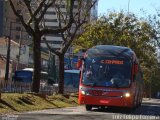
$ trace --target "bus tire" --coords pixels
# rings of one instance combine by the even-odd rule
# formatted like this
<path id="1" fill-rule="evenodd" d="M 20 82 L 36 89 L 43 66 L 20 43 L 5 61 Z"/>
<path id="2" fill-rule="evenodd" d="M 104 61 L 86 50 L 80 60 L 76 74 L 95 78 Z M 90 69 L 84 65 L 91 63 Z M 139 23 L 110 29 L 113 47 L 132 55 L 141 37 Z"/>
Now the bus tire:
<path id="1" fill-rule="evenodd" d="M 86 105 L 86 109 L 87 111 L 91 111 L 92 110 L 92 106 L 90 105 Z"/>
<path id="2" fill-rule="evenodd" d="M 138 107 L 140 107 L 142 103 L 142 98 L 139 99 Z"/>
<path id="3" fill-rule="evenodd" d="M 100 106 L 101 110 L 105 111 L 103 110 L 105 110 L 105 106 L 101 106 L 101 108 Z"/>

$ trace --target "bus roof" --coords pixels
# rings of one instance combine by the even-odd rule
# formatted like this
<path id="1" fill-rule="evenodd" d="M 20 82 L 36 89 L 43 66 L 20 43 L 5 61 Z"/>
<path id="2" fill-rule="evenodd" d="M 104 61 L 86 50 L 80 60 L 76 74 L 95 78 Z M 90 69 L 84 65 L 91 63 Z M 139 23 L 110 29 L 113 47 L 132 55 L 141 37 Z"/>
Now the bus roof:
<path id="1" fill-rule="evenodd" d="M 76 74 L 80 73 L 80 70 L 74 70 L 76 69 L 72 70 L 65 70 L 66 73 L 78 73 Z"/>
<path id="2" fill-rule="evenodd" d="M 27 71 L 29 71 L 33 72 L 33 68 L 25 68 L 21 70 Z M 47 72 L 41 71 L 42 74 L 49 74 Z"/>
<path id="3" fill-rule="evenodd" d="M 33 72 L 33 68 L 25 68 L 21 70 L 29 71 Z"/>
<path id="4" fill-rule="evenodd" d="M 96 57 L 98 55 L 106 55 L 110 57 L 118 57 L 120 56 L 132 58 L 134 53 L 130 48 L 122 46 L 105 45 L 96 45 L 98 46 L 94 46 L 93 48 L 88 49 L 86 53 L 91 57 Z"/>

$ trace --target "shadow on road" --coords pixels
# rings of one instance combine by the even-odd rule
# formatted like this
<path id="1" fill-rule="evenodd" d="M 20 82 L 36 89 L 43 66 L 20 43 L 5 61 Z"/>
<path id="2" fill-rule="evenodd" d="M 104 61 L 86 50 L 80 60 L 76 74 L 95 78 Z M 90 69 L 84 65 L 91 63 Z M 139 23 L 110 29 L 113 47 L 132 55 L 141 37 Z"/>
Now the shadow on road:
<path id="1" fill-rule="evenodd" d="M 140 115 L 153 115 L 160 116 L 160 105 L 148 104 L 142 104 L 142 106 L 134 110 L 131 110 L 131 111 L 127 109 L 123 108 L 112 107 L 110 108 L 100 109 L 96 108 L 91 111 L 94 112 L 100 112 L 115 113 L 125 114 Z"/>
<path id="2" fill-rule="evenodd" d="M 6 106 L 10 108 L 15 111 L 19 111 L 15 108 L 9 103 L 8 102 L 1 99 L 0 98 L 0 103 L 1 103 Z"/>

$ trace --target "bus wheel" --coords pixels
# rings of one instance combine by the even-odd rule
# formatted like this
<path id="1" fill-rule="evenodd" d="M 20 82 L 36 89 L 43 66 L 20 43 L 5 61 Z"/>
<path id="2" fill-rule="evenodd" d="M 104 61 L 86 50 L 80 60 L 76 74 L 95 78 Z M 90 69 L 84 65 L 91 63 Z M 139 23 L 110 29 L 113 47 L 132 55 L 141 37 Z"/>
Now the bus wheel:
<path id="1" fill-rule="evenodd" d="M 101 108 L 100 106 L 101 110 L 105 111 L 103 110 L 105 110 L 105 106 L 101 106 Z"/>
<path id="2" fill-rule="evenodd" d="M 86 109 L 87 111 L 91 111 L 92 110 L 92 106 L 90 105 L 86 105 Z"/>
<path id="3" fill-rule="evenodd" d="M 134 111 L 134 107 L 130 107 L 132 108 L 128 107 L 125 109 L 123 109 L 125 113 L 130 113 Z"/>
<path id="4" fill-rule="evenodd" d="M 142 103 L 142 98 L 139 99 L 138 107 L 140 107 Z"/>

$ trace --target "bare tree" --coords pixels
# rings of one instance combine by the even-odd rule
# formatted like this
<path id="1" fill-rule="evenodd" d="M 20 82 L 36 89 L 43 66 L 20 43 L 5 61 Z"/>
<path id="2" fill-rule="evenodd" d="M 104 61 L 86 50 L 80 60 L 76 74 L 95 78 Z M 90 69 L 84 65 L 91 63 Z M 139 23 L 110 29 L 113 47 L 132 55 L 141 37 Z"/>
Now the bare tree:
<path id="1" fill-rule="evenodd" d="M 51 46 L 45 38 L 44 40 L 45 42 L 50 51 L 55 54 L 59 57 L 59 89 L 58 93 L 63 94 L 64 90 L 64 56 L 66 52 L 70 46 L 73 41 L 81 34 L 82 34 L 83 30 L 81 29 L 84 24 L 90 20 L 92 16 L 91 15 L 91 8 L 96 4 L 97 0 L 85 0 L 87 1 L 82 0 L 78 0 L 75 2 L 78 2 L 76 6 L 76 9 L 74 9 L 73 16 L 73 22 L 70 28 L 69 26 L 65 31 L 61 31 L 60 33 L 62 37 L 63 43 L 62 41 L 61 48 L 59 50 L 55 50 L 54 47 Z M 61 0 L 55 7 L 56 12 L 57 16 L 57 20 L 59 21 L 59 28 L 63 28 L 63 25 L 67 24 L 68 19 L 70 14 L 68 10 L 65 14 L 62 12 L 59 4 L 64 4 L 63 1 L 64 0 Z"/>
<path id="2" fill-rule="evenodd" d="M 21 22 L 27 33 L 31 36 L 32 36 L 33 54 L 34 67 L 33 82 L 32 87 L 32 91 L 38 93 L 39 91 L 40 83 L 41 59 L 41 40 L 42 36 L 49 33 L 50 34 L 54 34 L 66 31 L 67 29 L 71 27 L 74 20 L 73 17 L 73 13 L 72 15 L 73 10 L 74 0 L 70 0 L 69 11 L 69 15 L 70 13 L 69 19 L 65 26 L 64 26 L 60 28 L 54 29 L 42 28 L 41 26 L 41 22 L 48 8 L 52 7 L 50 6 L 55 6 L 55 4 L 56 0 L 20 0 L 19 3 L 19 7 L 25 7 L 28 14 L 28 17 L 26 17 L 26 14 L 22 14 L 21 12 L 17 11 L 17 7 L 15 7 L 13 0 L 9 0 L 10 5 L 14 13 Z"/>
<path id="3" fill-rule="evenodd" d="M 64 2 L 64 0 L 20 0 L 20 2 L 19 2 L 21 6 L 27 8 L 27 12 L 29 13 L 28 18 L 29 19 L 26 19 L 26 15 L 22 15 L 24 14 L 18 12 L 14 4 L 13 0 L 9 0 L 9 2 L 14 13 L 20 20 L 26 31 L 31 37 L 32 35 L 33 47 L 34 67 L 33 81 L 32 90 L 34 92 L 39 92 L 40 80 L 41 60 L 41 43 L 42 37 L 43 37 L 48 34 L 61 34 L 63 39 L 63 43 L 61 44 L 61 48 L 56 50 L 55 51 L 54 46 L 50 46 L 50 45 L 46 39 L 43 39 L 45 42 L 47 46 L 52 53 L 57 55 L 59 58 L 60 63 L 59 64 L 59 93 L 63 94 L 64 88 L 64 55 L 66 52 L 68 48 L 77 35 L 77 33 L 80 28 L 84 23 L 88 21 L 90 13 L 90 10 L 94 5 L 97 1 L 98 0 L 85 0 L 87 1 L 79 0 L 67 0 Z M 47 11 L 51 6 L 55 9 L 57 14 L 57 18 L 59 22 L 59 27 L 54 29 L 46 28 L 46 27 L 42 25 L 44 16 Z M 60 5 L 64 4 L 65 3 L 66 8 L 66 12 L 65 14 L 61 11 L 60 6 Z M 76 11 L 73 9 L 75 1 L 78 2 Z"/>

